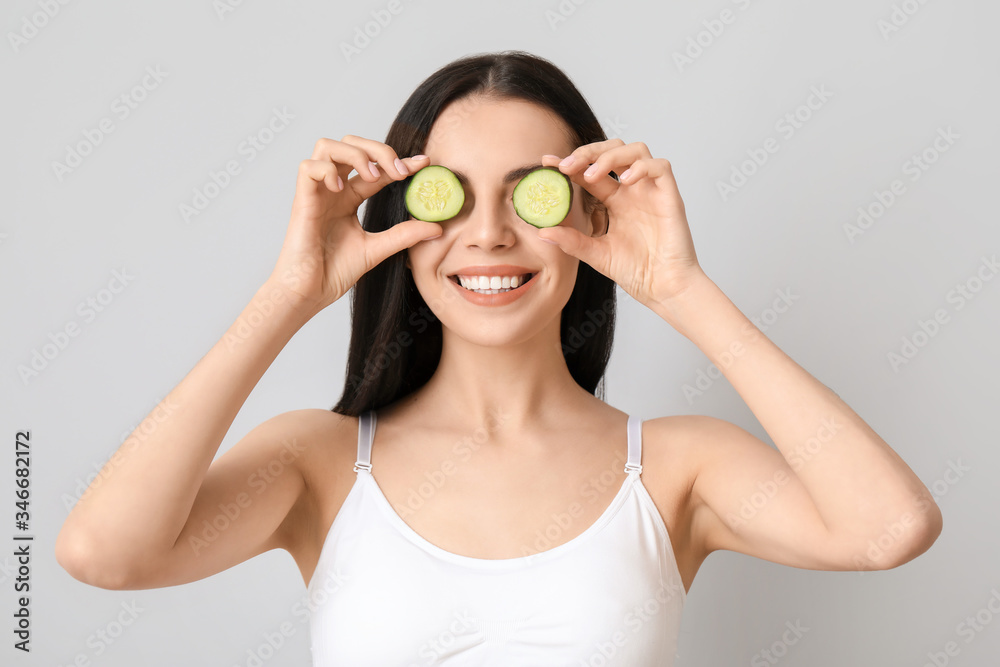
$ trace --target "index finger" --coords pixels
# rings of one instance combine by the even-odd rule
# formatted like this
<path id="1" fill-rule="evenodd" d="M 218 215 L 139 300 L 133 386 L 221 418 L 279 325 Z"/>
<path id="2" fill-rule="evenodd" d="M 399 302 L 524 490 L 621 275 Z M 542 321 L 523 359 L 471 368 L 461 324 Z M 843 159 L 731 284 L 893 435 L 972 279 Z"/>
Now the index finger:
<path id="1" fill-rule="evenodd" d="M 346 186 L 362 201 L 366 200 L 391 182 L 404 179 L 416 172 L 429 163 L 429 156 L 423 155 L 419 156 L 399 159 L 404 169 L 400 170 L 394 165 L 396 158 L 393 157 L 393 175 L 381 166 L 382 162 L 373 162 L 373 170 L 378 170 L 379 176 L 375 181 L 366 181 L 358 173 L 346 180 Z"/>
<path id="2" fill-rule="evenodd" d="M 603 203 L 613 194 L 617 191 L 620 186 L 619 181 L 608 174 L 591 182 L 586 181 L 583 175 L 586 165 L 578 165 L 582 168 L 575 164 L 565 167 L 560 167 L 560 163 L 563 157 L 548 155 L 542 155 L 541 166 L 554 168 L 558 170 L 583 189 L 589 192 Z"/>

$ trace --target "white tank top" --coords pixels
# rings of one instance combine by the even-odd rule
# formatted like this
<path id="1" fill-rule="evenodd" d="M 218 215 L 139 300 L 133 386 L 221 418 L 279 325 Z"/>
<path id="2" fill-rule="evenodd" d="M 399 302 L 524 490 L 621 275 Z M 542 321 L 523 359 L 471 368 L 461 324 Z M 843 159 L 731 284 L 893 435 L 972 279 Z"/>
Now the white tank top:
<path id="1" fill-rule="evenodd" d="M 618 493 L 597 521 L 576 537 L 540 553 L 505 559 L 476 559 L 443 550 L 417 534 L 394 510 L 371 475 L 370 455 L 376 416 L 372 410 L 359 417 L 357 477 L 330 528 L 308 587 L 311 650 L 314 667 L 415 667 L 419 666 L 588 667 L 619 665 L 633 667 L 670 667 L 674 664 L 681 615 L 686 596 L 665 524 L 641 480 L 641 419 L 630 415 L 627 423 L 628 457 L 625 470 L 628 474 Z M 559 542 L 560 524 L 571 517 L 553 517 L 551 542 Z"/>

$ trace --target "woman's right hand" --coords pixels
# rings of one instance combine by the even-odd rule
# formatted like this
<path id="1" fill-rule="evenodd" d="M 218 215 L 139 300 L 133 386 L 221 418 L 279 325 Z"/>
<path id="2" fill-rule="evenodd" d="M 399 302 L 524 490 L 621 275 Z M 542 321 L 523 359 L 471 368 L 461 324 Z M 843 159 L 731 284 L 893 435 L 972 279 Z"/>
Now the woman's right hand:
<path id="1" fill-rule="evenodd" d="M 316 143 L 312 158 L 300 162 L 290 221 L 282 249 L 269 281 L 281 287 L 294 304 L 317 313 L 340 298 L 368 271 L 390 256 L 423 240 L 440 235 L 443 231 L 440 224 L 407 219 L 381 232 L 368 232 L 362 228 L 357 213 L 361 203 L 392 181 L 404 179 L 428 164 L 428 156 L 399 159 L 394 150 L 384 143 L 347 134 L 341 141 L 322 138 Z M 358 171 L 355 176 L 348 178 L 352 170 Z"/>

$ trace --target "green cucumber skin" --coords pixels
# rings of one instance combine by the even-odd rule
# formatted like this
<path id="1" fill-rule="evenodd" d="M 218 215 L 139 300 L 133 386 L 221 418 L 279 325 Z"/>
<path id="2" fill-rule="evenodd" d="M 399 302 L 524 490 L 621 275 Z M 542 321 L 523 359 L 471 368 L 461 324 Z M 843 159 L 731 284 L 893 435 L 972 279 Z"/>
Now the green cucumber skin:
<path id="1" fill-rule="evenodd" d="M 557 169 L 550 167 L 541 167 L 524 176 L 515 187 L 512 199 L 514 200 L 514 207 L 517 214 L 524 221 L 538 228 L 545 228 L 559 225 L 565 219 L 572 207 L 573 195 L 573 191 L 571 181 L 567 176 Z M 567 189 L 567 200 L 565 211 L 562 216 L 557 219 L 554 218 L 548 221 L 539 219 L 529 213 L 520 211 L 516 203 L 518 190 L 524 184 L 530 184 L 532 177 L 544 171 L 559 175 L 565 181 Z"/>
<path id="2" fill-rule="evenodd" d="M 464 204 L 464 189 L 452 171 L 442 165 L 428 165 L 411 176 L 404 197 L 404 204 L 407 210 L 414 219 L 430 222 L 440 222 L 455 217 L 461 210 Z M 431 177 L 438 172 L 442 172 L 438 176 L 450 181 L 454 192 L 453 196 L 455 204 L 445 208 L 441 213 L 428 213 L 425 208 L 416 203 L 416 189 L 424 179 Z"/>

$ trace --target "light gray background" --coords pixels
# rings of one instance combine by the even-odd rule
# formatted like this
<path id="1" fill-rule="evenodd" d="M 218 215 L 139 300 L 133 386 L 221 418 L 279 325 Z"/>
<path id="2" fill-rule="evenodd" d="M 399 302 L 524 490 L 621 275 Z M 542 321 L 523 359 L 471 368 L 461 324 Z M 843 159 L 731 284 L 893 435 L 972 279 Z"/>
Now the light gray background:
<path id="1" fill-rule="evenodd" d="M 829 2 L 562 2 L 565 20 L 551 23 L 559 2 L 482 4 L 402 0 L 402 9 L 350 63 L 340 49 L 388 2 L 290 3 L 247 1 L 221 17 L 212 3 L 69 3 L 16 50 L 10 41 L 41 9 L 38 3 L 19 0 L 2 8 L 3 146 L 0 246 L 3 310 L 1 499 L 2 663 L 66 666 L 82 656 L 95 665 L 241 665 L 287 619 L 296 631 L 265 665 L 308 665 L 308 628 L 290 613 L 306 590 L 289 554 L 276 550 L 195 584 L 147 591 L 105 591 L 76 582 L 54 562 L 53 540 L 86 479 L 222 335 L 272 269 L 288 222 L 297 168 L 319 138 L 355 134 L 383 140 L 392 116 L 417 84 L 440 65 L 471 52 L 521 47 L 553 60 L 577 82 L 610 135 L 643 142 L 673 163 L 701 263 L 709 275 L 748 316 L 768 318 L 766 334 L 805 368 L 840 394 L 934 490 L 945 517 L 944 532 L 929 553 L 896 570 L 863 574 L 799 570 L 725 551 L 711 555 L 695 579 L 683 620 L 678 667 L 765 664 L 761 652 L 780 640 L 788 621 L 809 628 L 778 665 L 922 665 L 953 640 L 960 650 L 947 664 L 985 666 L 1000 654 L 1000 588 L 996 469 L 1000 280 L 990 281 L 960 309 L 947 295 L 1000 250 L 997 216 L 997 5 L 986 1 L 895 2 L 917 12 L 887 38 L 878 28 L 894 11 L 893 0 Z M 608 377 L 609 403 L 645 418 L 694 412 L 725 418 L 771 442 L 725 378 L 689 402 L 681 389 L 709 367 L 705 355 L 663 321 L 620 291 L 620 325 Z M 347 298 L 311 320 L 290 342 L 247 400 L 220 449 L 227 450 L 259 422 L 286 410 L 332 406 L 342 389 L 349 331 Z M 33 432 L 33 653 L 27 658 L 12 649 L 13 435 L 24 428 Z M 204 211 L 186 223 L 177 210 L 231 159 L 243 169 Z M 716 185 L 770 136 L 781 148 L 725 202 Z M 894 370 L 886 358 L 941 307 L 950 317 L 910 362 Z M 843 229 L 897 178 L 906 192 L 852 244 Z M 679 71 L 672 57 L 726 8 L 736 17 L 693 63 Z M 116 128 L 62 181 L 52 168 L 105 117 Z M 938 128 L 949 128 L 960 138 L 915 182 L 903 171 L 906 160 L 932 146 Z M 23 382 L 17 371 L 71 321 L 81 328 L 37 376 Z M 786 140 L 774 122 L 804 103 L 814 85 L 834 95 Z M 252 162 L 238 145 L 265 127 L 277 106 L 295 117 Z M 140 83 L 148 66 L 168 74 L 124 120 L 114 113 L 113 101 Z M 90 321 L 77 308 L 123 269 L 135 278 Z M 113 625 L 124 604 L 134 601 L 143 611 L 102 653 L 88 636 Z M 781 289 L 798 297 L 774 322 L 767 312 Z M 958 626 L 977 614 L 988 623 L 970 639 Z M 967 468 L 960 477 L 945 475 L 952 465 Z"/>

